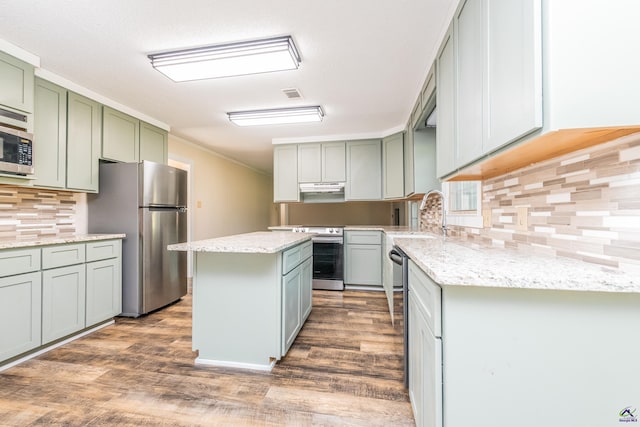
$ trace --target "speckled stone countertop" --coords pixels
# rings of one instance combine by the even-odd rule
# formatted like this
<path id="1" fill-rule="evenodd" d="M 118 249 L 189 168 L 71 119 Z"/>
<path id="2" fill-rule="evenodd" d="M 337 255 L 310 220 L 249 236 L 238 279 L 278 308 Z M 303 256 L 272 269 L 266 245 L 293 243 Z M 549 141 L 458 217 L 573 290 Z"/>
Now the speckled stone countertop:
<path id="1" fill-rule="evenodd" d="M 632 274 L 563 257 L 550 257 L 501 248 L 481 245 L 450 237 L 444 238 L 429 232 L 423 232 L 407 227 L 381 226 L 347 226 L 344 231 L 358 230 L 382 231 L 389 237 L 422 269 L 436 282 L 443 286 L 468 286 L 603 292 L 623 292 L 640 293 L 640 279 Z"/>
<path id="2" fill-rule="evenodd" d="M 8 240 L 4 240 L 0 239 L 0 249 L 24 248 L 59 244 L 76 243 L 101 240 L 118 239 L 122 239 L 127 236 L 124 234 L 81 234 L 83 235 L 78 235 L 63 237 L 49 237 L 30 240 L 18 240 L 14 239 Z"/>
<path id="3" fill-rule="evenodd" d="M 179 251 L 211 252 L 226 253 L 276 253 L 311 239 L 312 235 L 305 233 L 297 233 L 285 231 L 269 231 L 265 232 L 257 232 L 227 236 L 185 243 L 174 244 L 168 246 L 168 250 Z"/>
<path id="4" fill-rule="evenodd" d="M 484 246 L 473 244 L 453 238 L 446 238 L 425 232 L 425 237 L 429 236 L 432 238 L 394 238 L 394 242 L 422 269 L 436 282 L 443 286 L 469 286 L 576 291 L 621 292 L 640 293 L 640 280 L 635 275 L 567 258 L 542 256 L 508 249 Z"/>

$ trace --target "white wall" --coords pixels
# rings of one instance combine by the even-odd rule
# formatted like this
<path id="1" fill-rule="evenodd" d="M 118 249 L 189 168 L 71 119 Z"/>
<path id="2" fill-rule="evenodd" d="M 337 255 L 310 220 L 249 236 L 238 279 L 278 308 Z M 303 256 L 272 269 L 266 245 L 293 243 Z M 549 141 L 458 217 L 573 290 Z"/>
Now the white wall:
<path id="1" fill-rule="evenodd" d="M 253 169 L 176 136 L 169 135 L 169 157 L 191 165 L 192 191 L 191 195 L 193 220 L 192 239 L 196 240 L 255 231 L 264 231 L 271 225 L 275 225 L 276 208 L 273 203 L 272 176 Z"/>

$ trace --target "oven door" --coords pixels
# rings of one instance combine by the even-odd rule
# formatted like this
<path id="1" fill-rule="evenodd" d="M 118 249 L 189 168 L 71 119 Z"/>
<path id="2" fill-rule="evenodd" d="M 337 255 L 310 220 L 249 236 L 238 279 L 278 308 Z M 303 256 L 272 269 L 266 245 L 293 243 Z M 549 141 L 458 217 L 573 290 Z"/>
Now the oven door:
<path id="1" fill-rule="evenodd" d="M 330 237 L 318 236 L 312 238 L 313 246 L 313 289 L 340 290 L 344 290 L 343 275 L 343 238 L 335 236 Z"/>

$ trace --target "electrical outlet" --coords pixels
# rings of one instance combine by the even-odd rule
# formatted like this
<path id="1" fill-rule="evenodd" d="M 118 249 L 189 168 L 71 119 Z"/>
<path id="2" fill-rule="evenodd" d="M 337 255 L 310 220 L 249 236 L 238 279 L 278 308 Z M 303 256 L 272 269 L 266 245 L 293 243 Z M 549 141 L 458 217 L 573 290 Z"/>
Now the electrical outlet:
<path id="1" fill-rule="evenodd" d="M 492 224 L 492 213 L 491 209 L 483 209 L 482 211 L 483 223 L 483 227 L 486 228 L 490 228 Z"/>
<path id="2" fill-rule="evenodd" d="M 518 207 L 517 209 L 516 224 L 516 230 L 521 231 L 527 231 L 528 227 L 528 208 L 526 207 Z"/>
<path id="3" fill-rule="evenodd" d="M 202 208 L 202 201 L 198 200 L 196 203 L 196 207 L 198 208 Z"/>

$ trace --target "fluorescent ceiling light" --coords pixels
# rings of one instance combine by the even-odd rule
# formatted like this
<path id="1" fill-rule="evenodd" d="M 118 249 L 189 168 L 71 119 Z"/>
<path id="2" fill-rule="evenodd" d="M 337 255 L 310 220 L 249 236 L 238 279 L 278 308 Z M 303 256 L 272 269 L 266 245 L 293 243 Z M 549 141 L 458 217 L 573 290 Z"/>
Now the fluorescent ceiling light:
<path id="1" fill-rule="evenodd" d="M 215 45 L 147 55 L 154 68 L 176 82 L 234 76 L 297 69 L 300 62 L 300 57 L 291 36 L 285 36 L 267 39 Z"/>
<path id="2" fill-rule="evenodd" d="M 323 109 L 319 106 L 313 106 L 309 107 L 285 108 L 279 109 L 259 110 L 235 112 L 227 112 L 229 120 L 240 126 L 266 125 L 273 124 L 285 124 L 315 122 L 321 122 L 324 116 Z"/>

